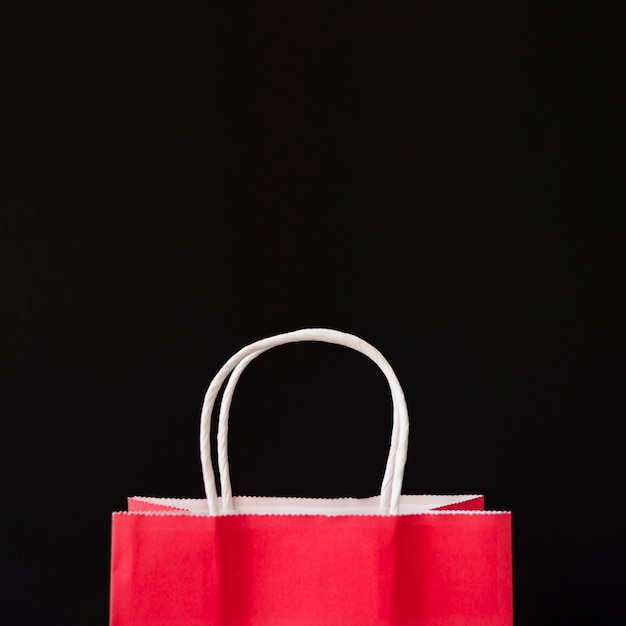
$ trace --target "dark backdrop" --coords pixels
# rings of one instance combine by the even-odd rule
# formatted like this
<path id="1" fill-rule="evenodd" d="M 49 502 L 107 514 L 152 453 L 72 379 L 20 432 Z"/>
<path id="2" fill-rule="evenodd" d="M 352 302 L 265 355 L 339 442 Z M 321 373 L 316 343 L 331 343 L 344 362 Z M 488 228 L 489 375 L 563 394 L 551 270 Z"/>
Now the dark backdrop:
<path id="1" fill-rule="evenodd" d="M 2 498 L 2 613 L 13 624 L 107 624 L 110 511 L 123 509 L 126 495 L 203 496 L 197 439 L 200 406 L 205 389 L 220 365 L 240 347 L 263 336 L 307 326 L 327 326 L 355 333 L 377 346 L 391 361 L 404 387 L 413 422 L 404 491 L 408 493 L 485 493 L 488 507 L 513 510 L 516 624 L 620 624 L 626 615 L 622 599 L 624 511 L 621 378 L 623 234 L 616 219 L 625 205 L 617 136 L 624 123 L 616 100 L 620 79 L 617 16 L 583 3 L 424 3 L 235 7 L 197 2 L 171 9 L 158 2 L 124 1 L 63 8 L 54 3 L 3 3 L 0 174 Z M 231 460 L 235 492 L 248 494 L 371 495 L 379 489 L 389 436 L 389 400 L 383 377 L 365 359 L 334 346 L 284 347 L 260 358 L 242 380 L 233 408 Z"/>

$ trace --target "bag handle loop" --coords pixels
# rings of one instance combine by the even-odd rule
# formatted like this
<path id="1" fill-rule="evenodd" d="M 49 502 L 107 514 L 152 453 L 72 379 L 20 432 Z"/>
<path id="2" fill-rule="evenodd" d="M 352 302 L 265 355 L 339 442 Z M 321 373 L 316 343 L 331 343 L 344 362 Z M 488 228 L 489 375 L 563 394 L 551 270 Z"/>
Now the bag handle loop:
<path id="1" fill-rule="evenodd" d="M 393 405 L 393 423 L 390 449 L 381 489 L 380 506 L 383 513 L 398 514 L 400 497 L 408 444 L 408 412 L 403 391 L 393 370 L 382 354 L 370 344 L 353 335 L 325 328 L 308 328 L 281 334 L 260 340 L 241 349 L 224 364 L 212 381 L 206 393 L 201 413 L 200 446 L 203 476 L 210 515 L 224 514 L 233 511 L 227 447 L 229 411 L 235 387 L 242 373 L 250 362 L 271 348 L 290 343 L 308 341 L 317 341 L 345 346 L 363 354 L 376 363 L 387 379 L 391 393 Z M 230 376 L 222 400 L 218 428 L 218 461 L 222 498 L 222 511 L 219 505 L 212 463 L 210 435 L 212 414 L 216 397 L 224 382 Z"/>

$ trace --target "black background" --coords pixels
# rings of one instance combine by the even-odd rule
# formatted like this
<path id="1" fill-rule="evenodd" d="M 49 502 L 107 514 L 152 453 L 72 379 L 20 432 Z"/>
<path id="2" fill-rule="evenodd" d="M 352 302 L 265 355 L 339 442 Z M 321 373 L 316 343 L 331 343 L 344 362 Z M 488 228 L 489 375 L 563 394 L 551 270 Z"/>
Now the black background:
<path id="1" fill-rule="evenodd" d="M 301 327 L 326 326 L 357 334 L 377 346 L 392 363 L 404 387 L 413 422 L 404 493 L 485 493 L 488 507 L 514 511 L 515 618 L 518 625 L 623 624 L 623 488 L 622 309 L 623 233 L 617 220 L 625 202 L 618 138 L 623 122 L 617 100 L 620 77 L 617 15 L 585 3 L 423 3 L 237 6 L 124 1 L 65 8 L 55 3 L 3 3 L 0 175 L 2 498 L 2 615 L 15 624 L 107 624 L 110 511 L 123 509 L 126 495 L 203 496 L 197 440 L 200 407 L 205 389 L 220 365 L 239 348 L 264 336 Z M 281 348 L 261 357 L 243 378 L 233 406 L 231 464 L 237 494 L 374 495 L 379 488 L 389 436 L 389 399 L 384 380 L 367 360 L 342 348 L 314 344 Z"/>

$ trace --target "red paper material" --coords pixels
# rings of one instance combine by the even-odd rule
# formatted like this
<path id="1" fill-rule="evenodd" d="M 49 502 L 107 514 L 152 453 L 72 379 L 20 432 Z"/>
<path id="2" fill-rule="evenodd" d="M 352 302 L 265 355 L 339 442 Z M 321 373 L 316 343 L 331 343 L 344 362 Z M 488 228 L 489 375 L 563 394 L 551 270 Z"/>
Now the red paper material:
<path id="1" fill-rule="evenodd" d="M 338 516 L 312 515 L 237 515 L 216 517 L 175 512 L 163 513 L 137 510 L 113 515 L 111 626 L 197 625 L 201 624 L 277 626 L 286 625 L 332 625 L 509 626 L 512 622 L 510 513 L 441 510 L 427 513 L 393 516 L 360 515 Z M 159 505 L 131 501 L 131 508 L 154 508 Z"/>

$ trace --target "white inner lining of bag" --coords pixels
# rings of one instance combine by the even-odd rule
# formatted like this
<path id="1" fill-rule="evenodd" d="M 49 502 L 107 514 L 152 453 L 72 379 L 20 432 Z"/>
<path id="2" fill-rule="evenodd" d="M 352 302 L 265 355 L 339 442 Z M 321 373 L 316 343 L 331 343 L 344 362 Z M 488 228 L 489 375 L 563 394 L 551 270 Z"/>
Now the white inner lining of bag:
<path id="1" fill-rule="evenodd" d="M 233 499 L 234 509 L 230 514 L 285 514 L 336 515 L 382 515 L 380 504 L 380 496 L 365 498 L 306 498 L 250 496 L 236 496 Z M 445 506 L 464 503 L 482 497 L 478 495 L 401 495 L 399 515 L 405 515 L 428 512 Z M 134 497 L 133 500 L 166 507 L 171 507 L 197 515 L 209 515 L 207 499 L 188 499 L 145 497 Z"/>

